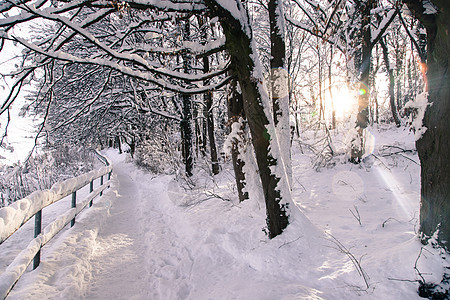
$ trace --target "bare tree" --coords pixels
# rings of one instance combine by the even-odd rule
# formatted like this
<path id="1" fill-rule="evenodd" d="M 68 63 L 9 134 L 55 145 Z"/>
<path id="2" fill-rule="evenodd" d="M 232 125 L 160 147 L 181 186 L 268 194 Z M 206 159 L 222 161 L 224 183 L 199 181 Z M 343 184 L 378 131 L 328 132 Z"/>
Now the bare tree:
<path id="1" fill-rule="evenodd" d="M 228 83 L 230 77 L 225 74 L 229 71 L 237 78 L 242 91 L 244 108 L 251 134 L 266 204 L 268 233 L 270 238 L 280 234 L 288 224 L 291 206 L 290 190 L 273 116 L 270 112 L 271 102 L 265 88 L 263 72 L 254 38 L 251 21 L 243 1 L 235 1 L 225 5 L 220 1 L 209 0 L 179 1 L 125 1 L 121 2 L 84 0 L 74 1 L 11 1 L 0 6 L 0 13 L 4 13 L 4 17 L 0 19 L 1 41 L 8 39 L 21 44 L 26 48 L 27 59 L 16 75 L 16 91 L 28 76 L 46 64 L 57 61 L 75 65 L 90 65 L 105 68 L 112 74 L 119 73 L 140 82 L 145 82 L 145 86 L 155 86 L 181 95 L 184 139 L 189 139 L 189 126 L 192 100 L 189 95 L 200 94 L 216 90 Z M 194 21 L 193 15 L 204 16 L 208 14 L 219 17 L 223 38 L 211 39 L 205 43 L 189 35 L 191 30 L 188 26 Z M 36 19 L 43 19 L 55 26 L 56 32 L 37 39 L 25 38 L 14 34 L 12 28 Z M 187 64 L 191 57 L 203 57 L 226 50 L 230 60 L 224 64 L 216 65 L 207 72 L 193 72 L 197 67 L 194 62 Z M 188 141 L 184 147 L 187 175 L 192 171 L 190 160 L 193 155 Z M 13 91 L 0 106 L 1 113 L 8 110 L 15 98 Z M 133 93 L 133 106 L 139 98 L 144 102 L 143 93 Z M 164 36 L 159 45 L 151 40 L 152 35 Z M 12 9 L 19 10 L 19 14 L 10 17 L 5 14 Z M 90 109 L 97 98 L 86 101 L 86 109 Z M 180 29 L 179 24 L 184 25 L 179 35 L 170 34 Z M 74 113 L 80 117 L 85 110 Z M 279 13 L 276 18 L 280 21 L 283 15 Z M 90 49 L 88 55 L 83 49 Z"/>

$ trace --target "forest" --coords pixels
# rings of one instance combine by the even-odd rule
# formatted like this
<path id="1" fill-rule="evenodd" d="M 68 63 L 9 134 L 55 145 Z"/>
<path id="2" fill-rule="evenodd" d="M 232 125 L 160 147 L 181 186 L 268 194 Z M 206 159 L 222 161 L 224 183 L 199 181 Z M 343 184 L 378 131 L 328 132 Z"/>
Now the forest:
<path id="1" fill-rule="evenodd" d="M 96 165 L 92 150 L 115 148 L 141 169 L 157 176 L 170 175 L 189 189 L 198 189 L 199 182 L 232 175 L 228 197 L 204 190 L 206 196 L 239 205 L 253 202 L 264 207 L 264 233 L 270 241 L 282 235 L 293 224 L 305 222 L 308 209 L 302 209 L 303 194 L 298 193 L 310 179 L 299 174 L 320 178 L 322 172 L 345 169 L 370 170 L 376 163 L 390 170 L 404 168 L 400 181 L 415 182 L 413 176 L 417 175 L 417 239 L 446 255 L 450 238 L 450 156 L 449 149 L 450 81 L 448 73 L 450 42 L 450 2 L 443 0 L 138 0 L 122 1 L 89 0 L 9 0 L 0 2 L 0 55 L 2 95 L 0 101 L 0 207 L 6 206 L 38 189 L 48 189 L 56 182 L 85 173 Z M 426 281 L 418 270 L 419 294 L 430 299 L 448 298 L 449 269 L 446 265 L 441 277 L 433 284 Z M 27 139 L 31 151 L 19 161 L 7 159 L 21 145 L 13 143 L 15 123 L 33 125 Z M 351 215 L 362 225 L 357 205 L 350 206 Z M 336 239 L 334 244 L 350 258 L 352 254 Z M 332 182 L 344 191 L 347 178 Z M 371 286 L 361 270 L 367 290 Z"/>

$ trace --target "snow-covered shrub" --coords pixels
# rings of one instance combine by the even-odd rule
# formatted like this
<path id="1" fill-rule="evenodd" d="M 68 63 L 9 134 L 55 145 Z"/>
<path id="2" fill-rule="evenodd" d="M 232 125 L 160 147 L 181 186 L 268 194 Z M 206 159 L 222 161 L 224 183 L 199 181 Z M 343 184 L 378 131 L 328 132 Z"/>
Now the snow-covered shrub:
<path id="1" fill-rule="evenodd" d="M 168 136 L 165 134 L 155 134 L 138 144 L 134 158 L 137 165 L 156 174 L 172 174 L 176 173 L 182 164 L 181 157 L 178 149 L 181 143 L 179 139 L 176 135 Z"/>
<path id="2" fill-rule="evenodd" d="M 18 163 L 12 166 L 0 166 L 0 207 L 7 205 L 26 196 L 36 190 L 49 189 L 54 183 L 86 173 L 93 169 L 95 160 L 92 152 L 83 148 L 73 148 L 66 145 L 62 145 L 51 149 L 47 149 L 31 158 L 26 163 Z"/>

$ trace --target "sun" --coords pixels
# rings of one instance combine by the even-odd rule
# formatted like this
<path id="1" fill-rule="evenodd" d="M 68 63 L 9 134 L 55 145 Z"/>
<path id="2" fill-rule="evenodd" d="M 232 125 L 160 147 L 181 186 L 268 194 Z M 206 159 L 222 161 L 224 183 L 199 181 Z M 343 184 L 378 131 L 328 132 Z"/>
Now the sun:
<path id="1" fill-rule="evenodd" d="M 335 107 L 334 108 L 336 114 L 336 118 L 341 120 L 352 114 L 355 111 L 357 103 L 357 96 L 354 92 L 349 90 L 346 86 L 336 87 L 332 89 L 332 97 L 328 97 L 328 102 L 327 104 L 331 115 L 331 107 Z M 331 98 L 333 102 L 331 104 Z"/>

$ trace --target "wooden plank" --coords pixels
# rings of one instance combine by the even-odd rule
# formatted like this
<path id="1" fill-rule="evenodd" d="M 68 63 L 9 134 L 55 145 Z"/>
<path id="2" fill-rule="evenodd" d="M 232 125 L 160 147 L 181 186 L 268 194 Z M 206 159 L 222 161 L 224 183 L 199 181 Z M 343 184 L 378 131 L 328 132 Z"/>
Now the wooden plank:
<path id="1" fill-rule="evenodd" d="M 110 181 L 107 182 L 88 195 L 84 200 L 77 204 L 75 208 L 72 208 L 44 228 L 43 233 L 41 233 L 30 242 L 26 248 L 19 253 L 19 254 L 0 276 L 0 299 L 5 299 L 11 290 L 23 274 L 41 248 L 45 245 L 57 234 L 88 205 L 90 201 L 101 193 L 110 185 Z"/>
<path id="2" fill-rule="evenodd" d="M 29 196 L 17 201 L 6 207 L 0 208 L 0 244 L 1 244 L 39 211 L 48 206 L 62 199 L 85 186 L 91 181 L 96 179 L 112 171 L 112 167 L 111 165 L 101 168 L 82 175 L 53 185 L 51 189 L 33 192 Z"/>

